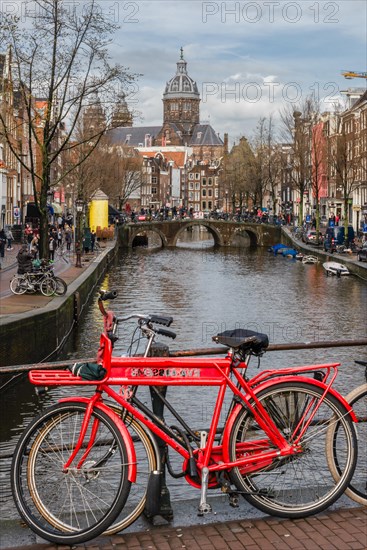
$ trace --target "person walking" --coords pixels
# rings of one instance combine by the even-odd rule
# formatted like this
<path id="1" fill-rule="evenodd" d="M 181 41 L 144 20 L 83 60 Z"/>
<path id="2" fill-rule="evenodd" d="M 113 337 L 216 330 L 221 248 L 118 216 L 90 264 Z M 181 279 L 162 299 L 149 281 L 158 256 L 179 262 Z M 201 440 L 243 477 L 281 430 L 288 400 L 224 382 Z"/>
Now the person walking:
<path id="1" fill-rule="evenodd" d="M 56 246 L 57 246 L 56 241 L 52 235 L 51 235 L 49 239 L 49 259 L 52 261 L 54 261 L 54 257 Z"/>
<path id="2" fill-rule="evenodd" d="M 96 236 L 96 233 L 93 231 L 92 231 L 90 236 L 91 240 L 91 252 L 94 252 Z"/>
<path id="3" fill-rule="evenodd" d="M 7 250 L 13 250 L 12 243 L 14 239 L 12 232 L 10 227 L 8 227 L 5 234 L 6 234 L 7 244 Z"/>
<path id="4" fill-rule="evenodd" d="M 6 236 L 3 228 L 0 231 L 0 257 L 3 258 L 4 258 L 5 252 Z"/>
<path id="5" fill-rule="evenodd" d="M 37 259 L 39 256 L 39 236 L 35 234 L 31 242 L 30 251 L 33 257 L 33 259 Z"/>
<path id="6" fill-rule="evenodd" d="M 71 249 L 72 238 L 72 234 L 70 230 L 66 230 L 65 235 L 65 239 L 67 251 L 70 251 Z"/>

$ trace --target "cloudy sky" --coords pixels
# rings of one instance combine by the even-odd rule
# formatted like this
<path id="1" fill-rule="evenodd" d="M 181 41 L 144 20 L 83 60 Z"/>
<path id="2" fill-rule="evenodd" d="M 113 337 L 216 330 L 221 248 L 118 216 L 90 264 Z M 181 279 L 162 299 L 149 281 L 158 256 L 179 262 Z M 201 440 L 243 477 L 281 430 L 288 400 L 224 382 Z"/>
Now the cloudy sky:
<path id="1" fill-rule="evenodd" d="M 227 131 L 232 141 L 243 135 L 249 136 L 253 131 L 259 118 L 273 113 L 275 117 L 283 105 L 304 99 L 308 94 L 316 94 L 323 103 L 324 110 L 329 110 L 341 90 L 351 87 L 366 87 L 366 79 L 346 80 L 341 74 L 341 70 L 367 71 L 366 39 L 367 25 L 367 3 L 363 0 L 312 1 L 307 0 L 289 1 L 277 0 L 224 2 L 193 0 L 171 0 L 129 1 L 101 0 L 101 5 L 120 25 L 112 50 L 113 59 L 141 75 L 130 99 L 134 107 L 142 114 L 135 124 L 158 125 L 162 122 L 162 96 L 166 81 L 174 76 L 182 45 L 189 74 L 197 82 L 201 96 L 201 121 L 209 121 L 221 136 Z"/>

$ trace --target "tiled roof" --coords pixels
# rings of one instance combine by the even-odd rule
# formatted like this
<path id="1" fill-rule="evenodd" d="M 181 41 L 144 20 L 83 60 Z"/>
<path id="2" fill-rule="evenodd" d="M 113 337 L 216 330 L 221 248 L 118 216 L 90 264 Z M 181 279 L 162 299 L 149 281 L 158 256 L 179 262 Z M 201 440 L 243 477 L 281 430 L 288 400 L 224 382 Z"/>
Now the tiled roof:
<path id="1" fill-rule="evenodd" d="M 187 151 L 171 151 L 163 147 L 158 150 L 155 146 L 154 150 L 148 150 L 138 151 L 141 155 L 146 157 L 153 158 L 160 153 L 162 154 L 166 162 L 174 161 L 174 168 L 179 168 L 184 166 L 187 159 Z"/>

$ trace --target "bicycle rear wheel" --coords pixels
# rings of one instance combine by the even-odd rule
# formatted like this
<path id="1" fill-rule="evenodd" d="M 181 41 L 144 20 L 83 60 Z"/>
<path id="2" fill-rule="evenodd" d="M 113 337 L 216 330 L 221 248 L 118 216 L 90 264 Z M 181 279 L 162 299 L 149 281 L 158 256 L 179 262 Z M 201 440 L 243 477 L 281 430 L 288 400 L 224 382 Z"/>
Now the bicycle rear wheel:
<path id="1" fill-rule="evenodd" d="M 13 293 L 17 295 L 20 295 L 26 293 L 28 287 L 27 282 L 23 276 L 16 276 L 16 275 L 11 279 L 10 284 L 10 288 Z"/>
<path id="2" fill-rule="evenodd" d="M 235 461 L 239 457 L 254 455 L 253 469 L 233 468 L 230 474 L 232 481 L 239 490 L 244 492 L 244 497 L 253 505 L 266 513 L 283 517 L 297 518 L 320 512 L 337 500 L 347 487 L 353 473 L 357 457 L 357 440 L 353 423 L 343 407 L 336 398 L 328 394 L 322 401 L 323 389 L 305 382 L 281 382 L 259 392 L 258 398 L 287 441 L 292 442 L 299 432 L 298 425 L 301 430 L 309 416 L 316 413 L 301 439 L 301 452 L 294 455 L 281 457 L 263 462 L 261 469 L 256 454 L 276 449 L 247 408 L 240 410 L 230 435 L 230 459 Z M 338 437 L 336 441 L 340 472 L 335 480 L 328 466 L 328 452 L 326 439 L 329 425 L 338 425 Z"/>
<path id="3" fill-rule="evenodd" d="M 352 391 L 346 398 L 352 407 L 358 419 L 357 429 L 358 433 L 358 455 L 357 464 L 352 478 L 345 492 L 348 497 L 361 504 L 367 505 L 367 384 L 363 384 Z M 339 435 L 339 425 L 334 423 L 328 428 L 327 439 L 329 466 L 335 480 L 339 479 L 341 472 L 341 467 L 339 464 L 339 451 L 340 445 L 338 441 Z"/>
<path id="4" fill-rule="evenodd" d="M 118 516 L 111 526 L 105 531 L 104 535 L 111 535 L 116 533 L 125 529 L 138 519 L 144 510 L 146 502 L 146 497 L 149 478 L 151 472 L 157 469 L 157 460 L 156 451 L 153 442 L 143 426 L 128 414 L 123 420 L 133 440 L 137 461 L 137 475 L 136 480 L 131 486 L 128 500 Z M 121 410 L 111 405 L 111 408 L 116 414 L 121 415 Z"/>
<path id="5" fill-rule="evenodd" d="M 93 411 L 86 434 L 85 441 L 70 467 L 65 471 L 64 466 L 73 451 L 78 440 L 87 405 L 79 402 L 68 402 L 55 405 L 35 419 L 26 430 L 17 445 L 13 459 L 11 477 L 14 500 L 21 516 L 33 531 L 43 538 L 59 544 L 68 545 L 81 543 L 100 535 L 115 519 L 126 502 L 130 488 L 130 483 L 127 477 L 128 467 L 126 447 L 122 436 L 118 428 L 105 413 L 97 409 Z M 76 467 L 85 453 L 88 454 L 80 468 Z M 96 435 L 90 447 L 92 429 Z"/>

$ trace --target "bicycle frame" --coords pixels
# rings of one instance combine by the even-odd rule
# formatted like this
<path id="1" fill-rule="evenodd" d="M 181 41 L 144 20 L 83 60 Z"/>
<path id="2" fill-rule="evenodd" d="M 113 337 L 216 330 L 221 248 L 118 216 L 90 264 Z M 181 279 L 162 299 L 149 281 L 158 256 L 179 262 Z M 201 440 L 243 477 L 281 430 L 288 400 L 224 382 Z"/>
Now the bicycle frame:
<path id="1" fill-rule="evenodd" d="M 272 462 L 277 457 L 294 455 L 300 452 L 299 442 L 304 432 L 312 421 L 317 408 L 310 417 L 305 410 L 296 428 L 297 438 L 290 443 L 284 438 L 257 397 L 258 393 L 277 382 L 293 382 L 305 381 L 323 389 L 323 399 L 328 392 L 339 400 L 353 420 L 357 421 L 351 406 L 331 386 L 337 374 L 338 363 L 287 368 L 276 371 L 265 371 L 247 382 L 240 371 L 247 368 L 246 362 L 239 362 L 234 365 L 232 354 L 228 353 L 225 358 L 112 357 L 112 346 L 108 337 L 102 333 L 99 357 L 103 356 L 103 365 L 107 372 L 106 377 L 100 382 L 83 380 L 65 371 L 31 371 L 29 377 L 32 384 L 45 386 L 60 385 L 97 385 L 95 394 L 90 398 L 77 397 L 64 399 L 59 401 L 80 401 L 90 405 L 87 409 L 81 434 L 77 445 L 79 449 L 83 443 L 84 435 L 94 407 L 102 408 L 116 422 L 125 440 L 129 456 L 129 478 L 132 482 L 136 474 L 135 454 L 132 440 L 122 421 L 103 403 L 102 394 L 105 393 L 184 458 L 184 465 L 191 457 L 181 438 L 134 397 L 130 401 L 128 393 L 117 393 L 111 386 L 206 386 L 219 387 L 211 424 L 205 440 L 195 452 L 197 469 L 201 472 L 218 472 L 228 470 L 236 466 L 246 473 L 253 472 Z M 259 450 L 259 441 L 253 449 L 250 443 L 241 443 L 241 449 L 251 450 L 255 453 L 230 462 L 229 435 L 240 407 L 247 407 L 269 439 Z M 226 422 L 220 444 L 214 445 L 225 395 L 228 387 L 237 401 Z M 311 379 L 303 374 L 322 372 L 322 380 Z M 64 467 L 68 468 L 77 452 L 76 449 Z M 86 443 L 86 449 L 82 461 L 86 458 L 91 441 Z M 230 379 L 230 372 L 234 374 L 237 384 Z M 274 449 L 270 449 L 269 441 L 274 445 Z"/>

